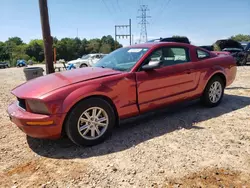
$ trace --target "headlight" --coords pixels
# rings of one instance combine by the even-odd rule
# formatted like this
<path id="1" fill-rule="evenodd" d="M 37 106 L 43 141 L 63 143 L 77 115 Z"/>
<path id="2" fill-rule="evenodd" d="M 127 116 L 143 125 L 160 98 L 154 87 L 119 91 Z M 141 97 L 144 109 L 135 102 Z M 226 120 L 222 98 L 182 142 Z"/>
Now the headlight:
<path id="1" fill-rule="evenodd" d="M 46 105 L 42 102 L 37 100 L 27 100 L 27 105 L 28 103 L 29 108 L 33 113 L 44 114 L 50 114 L 48 109 Z"/>

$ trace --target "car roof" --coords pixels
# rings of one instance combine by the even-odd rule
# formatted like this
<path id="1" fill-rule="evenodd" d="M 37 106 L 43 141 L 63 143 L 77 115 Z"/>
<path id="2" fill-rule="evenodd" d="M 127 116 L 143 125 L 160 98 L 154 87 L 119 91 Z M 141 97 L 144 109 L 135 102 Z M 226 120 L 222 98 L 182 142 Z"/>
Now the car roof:
<path id="1" fill-rule="evenodd" d="M 186 43 L 174 42 L 152 42 L 148 43 L 137 44 L 129 46 L 126 47 L 135 48 L 148 48 L 164 46 L 178 46 L 189 47 L 193 45 L 191 45 Z"/>

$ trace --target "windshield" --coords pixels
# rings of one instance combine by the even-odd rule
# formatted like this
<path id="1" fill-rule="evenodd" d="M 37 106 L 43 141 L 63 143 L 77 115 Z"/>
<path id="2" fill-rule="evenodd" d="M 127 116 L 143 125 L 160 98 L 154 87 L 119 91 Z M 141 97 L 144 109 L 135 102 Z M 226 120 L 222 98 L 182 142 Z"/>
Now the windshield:
<path id="1" fill-rule="evenodd" d="M 87 59 L 91 56 L 89 55 L 84 55 L 80 58 L 83 59 Z"/>
<path id="2" fill-rule="evenodd" d="M 110 68 L 115 70 L 124 71 L 130 71 L 131 69 L 137 62 L 148 50 L 148 48 L 121 48 L 107 55 L 100 60 L 94 65 L 95 67 Z"/>

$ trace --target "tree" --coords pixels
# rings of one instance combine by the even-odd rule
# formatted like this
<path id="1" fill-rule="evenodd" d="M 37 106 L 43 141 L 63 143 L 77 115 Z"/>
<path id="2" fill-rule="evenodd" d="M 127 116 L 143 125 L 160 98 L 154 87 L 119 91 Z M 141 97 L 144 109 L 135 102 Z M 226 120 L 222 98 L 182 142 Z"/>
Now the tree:
<path id="1" fill-rule="evenodd" d="M 18 37 L 11 37 L 5 42 L 8 43 L 14 43 L 16 45 L 22 45 L 23 43 L 22 39 Z"/>
<path id="2" fill-rule="evenodd" d="M 87 52 L 90 53 L 98 53 L 100 49 L 101 45 L 101 40 L 96 38 L 97 39 L 93 39 L 89 40 L 87 47 Z"/>
<path id="3" fill-rule="evenodd" d="M 45 61 L 44 60 L 44 47 L 43 40 L 41 39 L 34 39 L 36 40 L 31 40 L 27 46 L 26 49 L 26 54 L 36 61 L 39 62 Z"/>
<path id="4" fill-rule="evenodd" d="M 67 61 L 81 57 L 86 54 L 91 53 L 103 53 L 107 54 L 118 48 L 123 47 L 119 42 L 115 41 L 111 35 L 106 35 L 108 36 L 104 36 L 100 39 L 97 38 L 88 40 L 84 38 L 85 39 L 75 38 L 63 38 L 59 40 L 55 37 L 53 37 L 53 45 L 57 50 L 57 59 L 64 59 Z M 1 61 L 5 60 L 9 60 L 13 66 L 18 59 L 23 59 L 27 60 L 31 59 L 38 62 L 44 62 L 44 45 L 42 39 L 36 39 L 32 40 L 27 44 L 23 43 L 22 39 L 18 37 L 12 37 L 4 42 L 0 42 L 0 59 Z"/>
<path id="5" fill-rule="evenodd" d="M 0 61 L 2 61 L 10 59 L 10 57 L 8 51 L 7 46 L 4 42 L 0 42 Z"/>
<path id="6" fill-rule="evenodd" d="M 250 42 L 250 35 L 238 34 L 237 35 L 231 36 L 230 39 L 240 42 L 244 41 L 249 42 Z"/>

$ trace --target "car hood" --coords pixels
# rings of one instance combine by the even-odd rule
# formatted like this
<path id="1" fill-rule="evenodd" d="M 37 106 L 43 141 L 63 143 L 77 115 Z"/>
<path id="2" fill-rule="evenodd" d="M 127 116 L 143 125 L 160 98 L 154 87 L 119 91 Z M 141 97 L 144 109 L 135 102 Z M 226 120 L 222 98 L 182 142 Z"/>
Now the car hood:
<path id="1" fill-rule="evenodd" d="M 32 98 L 38 98 L 43 95 L 54 90 L 76 83 L 80 82 L 108 76 L 122 73 L 119 71 L 114 70 L 105 68 L 91 67 L 86 67 L 86 68 L 70 70 L 69 71 L 59 72 L 51 74 L 36 78 L 26 82 L 23 84 L 18 86 L 12 90 L 12 94 L 13 94 L 18 97 L 23 99 Z"/>

